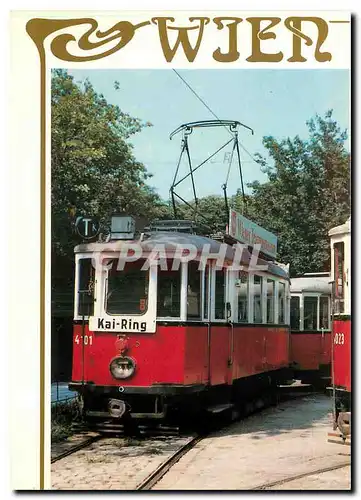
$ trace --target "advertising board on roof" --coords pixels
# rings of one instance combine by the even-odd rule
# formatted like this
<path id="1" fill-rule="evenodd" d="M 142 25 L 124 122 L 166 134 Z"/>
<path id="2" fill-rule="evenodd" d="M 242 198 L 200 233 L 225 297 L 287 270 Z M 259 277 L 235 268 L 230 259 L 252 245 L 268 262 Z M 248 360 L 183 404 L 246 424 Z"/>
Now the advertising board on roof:
<path id="1" fill-rule="evenodd" d="M 230 209 L 228 234 L 240 242 L 252 246 L 259 243 L 261 246 L 261 251 L 265 254 L 274 258 L 276 257 L 277 249 L 277 237 L 273 234 L 245 217 L 234 210 Z"/>

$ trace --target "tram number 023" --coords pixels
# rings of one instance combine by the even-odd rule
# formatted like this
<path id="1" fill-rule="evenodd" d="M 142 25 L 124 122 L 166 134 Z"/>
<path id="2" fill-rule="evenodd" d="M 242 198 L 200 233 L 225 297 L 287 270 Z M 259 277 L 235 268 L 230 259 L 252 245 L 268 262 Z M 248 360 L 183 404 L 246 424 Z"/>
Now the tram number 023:
<path id="1" fill-rule="evenodd" d="M 336 333 L 334 337 L 334 344 L 341 345 L 343 345 L 345 343 L 344 334 L 342 333 Z"/>
<path id="2" fill-rule="evenodd" d="M 93 343 L 93 336 L 91 335 L 85 335 L 84 338 L 84 342 L 83 340 L 84 345 L 92 345 Z M 76 344 L 80 344 L 82 342 L 83 338 L 83 336 L 76 335 L 74 339 L 74 341 Z"/>

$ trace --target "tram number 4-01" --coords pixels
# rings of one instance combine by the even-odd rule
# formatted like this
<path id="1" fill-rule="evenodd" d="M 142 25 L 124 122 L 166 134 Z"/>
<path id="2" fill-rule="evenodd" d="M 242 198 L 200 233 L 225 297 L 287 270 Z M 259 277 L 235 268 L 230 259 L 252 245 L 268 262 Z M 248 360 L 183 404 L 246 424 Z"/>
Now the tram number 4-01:
<path id="1" fill-rule="evenodd" d="M 84 342 L 83 340 L 84 345 L 92 345 L 93 341 L 93 339 L 92 335 L 85 335 L 84 338 Z M 76 344 L 80 344 L 83 339 L 83 336 L 76 335 L 74 339 L 74 341 Z"/>
<path id="2" fill-rule="evenodd" d="M 336 333 L 334 337 L 334 344 L 343 345 L 345 342 L 344 338 L 344 334 L 342 333 Z"/>

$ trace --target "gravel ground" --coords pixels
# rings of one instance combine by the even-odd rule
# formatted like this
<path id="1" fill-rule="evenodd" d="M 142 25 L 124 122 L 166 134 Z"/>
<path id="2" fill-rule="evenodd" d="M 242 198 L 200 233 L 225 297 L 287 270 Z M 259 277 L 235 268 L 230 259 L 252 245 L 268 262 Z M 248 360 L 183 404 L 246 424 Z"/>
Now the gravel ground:
<path id="1" fill-rule="evenodd" d="M 318 469 L 351 461 L 349 447 L 327 443 L 327 432 L 331 430 L 330 399 L 322 395 L 314 395 L 282 403 L 276 407 L 272 407 L 211 435 L 200 442 L 171 469 L 154 488 L 158 490 L 248 490 L 258 488 L 266 484 Z M 296 489 L 307 490 L 350 489 L 350 467 L 314 476 L 310 476 L 270 488 L 271 489 Z"/>
<path id="2" fill-rule="evenodd" d="M 51 465 L 51 477 L 52 489 L 63 490 L 133 490 L 145 479 L 164 461 L 168 458 L 180 447 L 187 443 L 191 438 L 168 437 L 163 439 L 159 438 L 144 439 L 109 438 L 103 439 L 56 462 Z"/>
<path id="3" fill-rule="evenodd" d="M 291 490 L 350 490 L 350 466 L 289 481 L 273 486 L 268 484 L 301 474 L 343 463 L 351 464 L 350 447 L 327 443 L 327 432 L 331 430 L 331 399 L 322 395 L 313 395 L 285 402 L 276 407 L 272 407 L 210 435 L 201 441 L 174 465 L 170 471 L 154 486 L 154 490 L 250 490 L 254 489 Z M 133 490 L 153 471 L 191 438 L 158 438 L 135 440 L 120 438 L 109 438 L 94 443 L 90 446 L 54 463 L 51 467 L 52 489 L 63 490 Z"/>

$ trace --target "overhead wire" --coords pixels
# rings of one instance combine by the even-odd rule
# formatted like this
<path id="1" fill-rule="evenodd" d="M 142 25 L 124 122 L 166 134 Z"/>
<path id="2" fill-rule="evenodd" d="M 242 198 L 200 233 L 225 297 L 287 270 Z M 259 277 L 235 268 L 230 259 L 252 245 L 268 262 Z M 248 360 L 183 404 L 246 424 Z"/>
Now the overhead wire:
<path id="1" fill-rule="evenodd" d="M 221 119 L 214 112 L 204 100 L 199 95 L 184 78 L 180 75 L 178 71 L 173 68 L 172 67 L 173 70 L 176 74 L 197 98 L 219 122 Z M 247 149 L 239 142 L 239 143 L 241 147 L 245 152 L 255 163 L 259 164 L 259 160 L 258 162 Z M 224 127 L 230 135 L 232 135 L 228 128 Z"/>
<path id="2" fill-rule="evenodd" d="M 221 122 L 221 120 L 205 101 L 192 87 L 180 74 L 178 71 L 173 68 L 173 70 L 179 78 L 196 97 L 216 119 L 217 121 Z M 239 152 L 238 146 L 237 145 L 238 153 L 238 157 L 239 167 L 241 182 L 241 186 L 243 201 L 243 205 L 245 205 L 245 194 L 244 189 L 242 169 Z M 224 191 L 225 200 L 227 212 L 228 210 L 228 204 L 226 190 L 231 168 L 232 160 L 231 161 L 228 170 L 225 184 L 221 187 Z M 237 139 L 237 144 L 241 146 L 241 147 L 245 152 L 255 163 L 260 164 L 245 147 Z M 224 126 L 228 133 L 233 137 L 233 135 L 229 129 Z M 233 156 L 234 148 L 232 149 L 231 159 Z"/>

